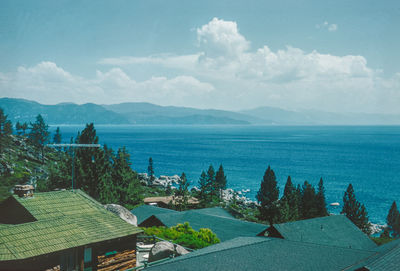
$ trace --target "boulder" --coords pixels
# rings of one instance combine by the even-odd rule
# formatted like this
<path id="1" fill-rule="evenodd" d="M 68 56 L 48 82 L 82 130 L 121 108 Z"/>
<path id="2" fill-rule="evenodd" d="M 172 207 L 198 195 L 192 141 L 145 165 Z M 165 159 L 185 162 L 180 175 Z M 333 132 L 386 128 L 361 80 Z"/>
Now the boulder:
<path id="1" fill-rule="evenodd" d="M 176 250 L 176 256 L 179 256 L 184 255 L 189 253 L 190 252 L 181 246 L 180 245 L 176 245 L 175 252 Z"/>
<path id="2" fill-rule="evenodd" d="M 160 260 L 168 257 L 174 254 L 175 248 L 174 249 L 174 244 L 171 243 L 166 241 L 160 241 L 162 242 L 157 242 L 150 251 L 149 255 L 148 262 L 152 262 Z"/>
<path id="3" fill-rule="evenodd" d="M 148 262 L 152 262 L 167 258 L 173 255 L 178 256 L 184 255 L 190 252 L 186 250 L 186 249 L 179 245 L 174 245 L 173 243 L 165 241 L 160 241 L 162 242 L 157 242 L 152 248 L 150 251 L 149 255 Z"/>
<path id="4" fill-rule="evenodd" d="M 126 222 L 135 226 L 137 226 L 137 217 L 134 215 L 127 209 L 126 208 L 116 204 L 107 204 L 103 206 L 107 209 L 107 210 L 112 212 L 119 216 L 122 219 L 126 221 Z"/>

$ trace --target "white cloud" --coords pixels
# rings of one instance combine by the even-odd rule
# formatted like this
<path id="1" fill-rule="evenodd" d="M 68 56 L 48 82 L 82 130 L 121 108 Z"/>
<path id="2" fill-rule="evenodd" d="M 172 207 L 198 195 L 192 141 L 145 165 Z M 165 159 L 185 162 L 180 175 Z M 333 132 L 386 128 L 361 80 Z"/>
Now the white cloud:
<path id="1" fill-rule="evenodd" d="M 236 22 L 228 21 L 221 20 L 217 18 L 213 18 L 209 23 L 197 29 L 197 37 L 199 44 L 204 51 L 206 57 L 216 58 L 226 56 L 231 57 L 229 58 L 239 57 L 246 51 L 249 49 L 250 43 L 239 33 Z"/>
<path id="2" fill-rule="evenodd" d="M 336 24 L 331 24 L 326 21 L 320 24 L 315 25 L 316 28 L 319 29 L 325 29 L 329 31 L 330 32 L 334 32 L 338 30 L 338 25 Z"/>
<path id="3" fill-rule="evenodd" d="M 332 32 L 337 30 L 338 29 L 337 24 L 331 24 L 330 26 L 329 24 L 328 30 Z"/>
<path id="4" fill-rule="evenodd" d="M 291 109 L 306 108 L 338 112 L 365 112 L 400 113 L 400 73 L 390 78 L 385 78 L 382 71 L 370 68 L 365 57 L 357 55 L 338 56 L 330 54 L 322 54 L 317 51 L 307 52 L 292 46 L 273 51 L 266 45 L 254 50 L 250 50 L 250 43 L 239 31 L 236 23 L 215 18 L 208 23 L 197 29 L 198 52 L 187 55 L 177 55 L 167 54 L 144 57 L 132 57 L 110 58 L 99 60 L 100 64 L 114 66 L 106 71 L 98 71 L 93 78 L 83 78 L 65 71 L 54 63 L 44 62 L 29 68 L 21 67 L 13 74 L 0 74 L 0 88 L 3 96 L 28 98 L 47 103 L 53 103 L 65 101 L 79 102 L 114 103 L 132 101 L 145 101 L 165 105 L 191 106 L 201 108 L 239 109 L 261 106 L 274 106 Z M 160 75 L 166 68 L 175 70 L 176 76 L 151 76 L 143 81 L 136 81 L 125 67 L 129 65 L 140 67 L 145 64 L 149 66 Z M 331 24 L 324 22 L 319 26 L 327 29 Z"/>
<path id="5" fill-rule="evenodd" d="M 113 68 L 105 72 L 97 71 L 95 77 L 90 79 L 71 74 L 51 62 L 41 62 L 35 66 L 27 68 L 25 67 L 19 67 L 15 73 L 0 73 L 0 87 L 3 96 L 8 97 L 31 99 L 47 104 L 53 104 L 61 102 L 70 102 L 81 103 L 90 102 L 103 104 L 116 103 L 131 101 L 151 101 L 158 104 L 165 105 L 185 105 L 196 106 L 196 101 L 203 100 L 204 93 L 209 93 L 214 91 L 214 87 L 209 83 L 202 82 L 191 76 L 179 76 L 171 78 L 163 77 L 153 77 L 145 81 L 137 82 L 129 76 L 120 68 Z"/>

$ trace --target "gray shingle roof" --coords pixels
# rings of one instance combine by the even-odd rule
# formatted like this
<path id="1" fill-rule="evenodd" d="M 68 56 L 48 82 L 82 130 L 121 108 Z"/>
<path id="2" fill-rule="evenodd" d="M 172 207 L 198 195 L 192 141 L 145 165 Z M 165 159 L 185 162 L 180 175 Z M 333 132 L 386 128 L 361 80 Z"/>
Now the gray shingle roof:
<path id="1" fill-rule="evenodd" d="M 283 271 L 288 270 L 296 270 L 319 271 L 342 270 L 358 262 L 373 256 L 376 252 L 315 244 L 292 241 L 276 238 L 248 237 L 240 237 L 229 241 L 214 245 L 145 269 L 146 270 L 234 270 L 279 270 Z"/>
<path id="2" fill-rule="evenodd" d="M 331 216 L 323 217 L 273 225 L 273 227 L 282 235 L 284 239 L 292 241 L 297 241 L 317 244 L 351 248 L 369 250 L 376 248 L 376 244 L 366 235 L 361 231 L 344 215 L 333 215 Z"/>

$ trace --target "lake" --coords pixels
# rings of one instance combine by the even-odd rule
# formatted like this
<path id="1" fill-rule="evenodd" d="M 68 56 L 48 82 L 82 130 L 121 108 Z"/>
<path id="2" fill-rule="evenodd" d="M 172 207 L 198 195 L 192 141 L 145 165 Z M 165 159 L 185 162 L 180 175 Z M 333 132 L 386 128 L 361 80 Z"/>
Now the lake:
<path id="1" fill-rule="evenodd" d="M 349 183 L 353 184 L 357 199 L 366 206 L 371 221 L 375 223 L 385 223 L 386 215 L 394 199 L 400 204 L 400 126 L 221 126 L 100 126 L 95 126 L 101 144 L 106 144 L 115 150 L 125 145 L 131 156 L 132 168 L 139 172 L 147 172 L 149 156 L 153 158 L 156 175 L 171 175 L 185 173 L 192 184 L 196 185 L 202 170 L 206 170 L 211 163 L 216 169 L 222 163 L 228 180 L 228 187 L 239 190 L 251 189 L 247 195 L 250 199 L 254 199 L 265 171 L 269 164 L 275 172 L 281 192 L 289 174 L 295 184 L 302 183 L 307 180 L 314 185 L 323 177 L 326 193 L 327 203 L 342 202 L 343 195 Z M 60 126 L 64 142 L 68 143 L 71 136 L 76 136 L 76 132 L 85 128 L 81 126 Z M 339 213 L 342 207 L 329 209 L 335 213 Z M 55 131 L 55 126 L 51 126 L 51 131 Z"/>

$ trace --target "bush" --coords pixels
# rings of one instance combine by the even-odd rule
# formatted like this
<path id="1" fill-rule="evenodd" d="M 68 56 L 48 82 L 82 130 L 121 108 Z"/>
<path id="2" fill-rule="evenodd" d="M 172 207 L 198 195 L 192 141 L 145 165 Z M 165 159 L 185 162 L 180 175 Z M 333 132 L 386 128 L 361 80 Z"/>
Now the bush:
<path id="1" fill-rule="evenodd" d="M 215 244 L 220 242 L 215 233 L 213 233 L 210 229 L 204 228 L 199 229 L 199 231 L 195 231 L 189 224 L 187 221 L 183 224 L 179 224 L 175 226 L 169 228 L 163 227 L 151 227 L 142 229 L 146 235 L 154 235 L 158 237 L 178 244 L 192 249 L 199 249 L 210 245 Z"/>

